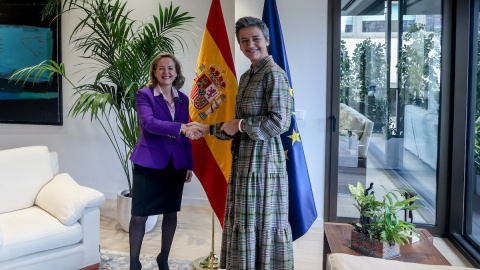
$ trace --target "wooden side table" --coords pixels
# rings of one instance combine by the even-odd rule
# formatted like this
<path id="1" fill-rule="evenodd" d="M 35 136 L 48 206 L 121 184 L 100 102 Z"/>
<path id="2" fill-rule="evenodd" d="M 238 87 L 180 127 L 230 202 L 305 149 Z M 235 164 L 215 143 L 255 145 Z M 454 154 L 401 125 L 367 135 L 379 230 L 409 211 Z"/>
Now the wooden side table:
<path id="1" fill-rule="evenodd" d="M 437 250 L 433 244 L 433 236 L 425 229 L 418 229 L 422 240 L 413 244 L 406 244 L 400 247 L 400 256 L 393 259 L 393 260 L 416 263 L 434 265 L 451 265 L 445 257 Z M 327 254 L 334 253 L 341 253 L 359 256 L 364 256 L 364 255 L 350 248 L 351 231 L 353 230 L 353 226 L 349 224 L 339 223 L 333 223 L 325 222 L 324 227 L 324 238 L 323 261 L 323 269 L 326 269 Z"/>

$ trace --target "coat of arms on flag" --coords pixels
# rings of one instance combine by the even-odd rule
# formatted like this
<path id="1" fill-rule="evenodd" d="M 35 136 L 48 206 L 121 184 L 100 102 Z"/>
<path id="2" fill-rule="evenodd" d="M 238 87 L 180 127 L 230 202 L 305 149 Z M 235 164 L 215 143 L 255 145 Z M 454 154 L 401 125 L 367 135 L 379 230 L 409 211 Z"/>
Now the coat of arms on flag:
<path id="1" fill-rule="evenodd" d="M 220 0 L 213 0 L 211 5 L 196 67 L 196 72 L 190 95 L 189 109 L 191 121 L 207 124 L 213 124 L 232 120 L 235 116 L 235 100 L 238 90 L 238 86 L 228 37 L 223 16 Z M 200 139 L 192 142 L 194 171 L 204 189 L 210 203 L 221 224 L 223 224 L 225 209 L 228 179 L 230 174 L 232 159 L 230 151 L 231 141 L 218 140 L 213 136 L 205 136 Z"/>
<path id="2" fill-rule="evenodd" d="M 221 93 L 219 89 L 227 89 L 227 83 L 224 75 L 224 71 L 220 69 L 217 65 L 211 64 L 206 72 L 204 64 L 198 69 L 196 77 L 194 80 L 194 82 L 191 94 L 191 103 L 197 110 L 201 110 L 210 105 L 207 110 L 198 115 L 204 120 L 208 114 L 212 113 L 215 109 L 219 108 L 220 104 L 226 99 L 226 95 Z M 217 99 L 218 95 L 220 97 Z"/>

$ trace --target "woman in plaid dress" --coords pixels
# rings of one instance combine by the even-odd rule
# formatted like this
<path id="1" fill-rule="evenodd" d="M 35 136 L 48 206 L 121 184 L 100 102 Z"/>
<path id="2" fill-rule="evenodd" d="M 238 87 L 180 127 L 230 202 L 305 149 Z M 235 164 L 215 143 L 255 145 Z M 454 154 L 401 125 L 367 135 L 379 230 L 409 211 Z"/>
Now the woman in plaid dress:
<path id="1" fill-rule="evenodd" d="M 221 268 L 232 269 L 293 269 L 293 253 L 291 227 L 288 221 L 288 178 L 286 167 L 285 155 L 280 136 L 289 129 L 293 105 L 293 100 L 289 92 L 288 78 L 284 70 L 278 66 L 268 54 L 269 32 L 264 22 L 259 19 L 251 17 L 243 17 L 236 22 L 236 35 L 242 51 L 251 61 L 252 65 L 240 78 L 239 89 L 236 99 L 236 117 L 231 121 L 210 126 L 197 124 L 202 127 L 202 132 L 213 135 L 222 140 L 233 139 L 232 146 L 233 162 L 227 190 L 227 197 L 221 248 Z"/>

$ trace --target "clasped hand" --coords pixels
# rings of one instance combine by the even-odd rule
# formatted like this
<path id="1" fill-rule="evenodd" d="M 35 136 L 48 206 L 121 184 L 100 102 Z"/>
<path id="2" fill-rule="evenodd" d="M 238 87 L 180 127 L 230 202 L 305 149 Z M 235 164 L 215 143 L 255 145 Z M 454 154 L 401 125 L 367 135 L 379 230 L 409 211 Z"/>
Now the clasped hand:
<path id="1" fill-rule="evenodd" d="M 205 135 L 209 134 L 209 125 L 199 124 L 201 123 L 195 122 L 191 122 L 187 124 L 182 124 L 181 132 L 187 136 L 189 138 L 195 140 L 199 139 Z M 233 120 L 223 123 L 223 124 L 220 129 L 229 135 L 233 136 L 234 135 L 239 131 L 238 126 L 239 119 L 233 119 Z"/>
<path id="2" fill-rule="evenodd" d="M 208 125 L 204 125 L 196 122 L 191 122 L 187 124 L 182 124 L 181 131 L 186 136 L 191 139 L 193 140 L 197 140 L 209 133 L 209 127 Z"/>

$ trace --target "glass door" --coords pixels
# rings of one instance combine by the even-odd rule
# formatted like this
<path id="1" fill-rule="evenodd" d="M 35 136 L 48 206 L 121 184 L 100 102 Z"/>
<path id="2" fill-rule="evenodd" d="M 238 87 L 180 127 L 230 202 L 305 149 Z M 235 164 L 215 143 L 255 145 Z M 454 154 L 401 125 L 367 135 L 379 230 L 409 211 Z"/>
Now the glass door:
<path id="1" fill-rule="evenodd" d="M 469 144 L 468 148 L 469 154 L 469 167 L 465 191 L 465 222 L 464 235 L 480 253 L 480 208 L 477 206 L 480 206 L 480 59 L 480 25 L 479 21 L 480 17 L 480 4 L 476 1 L 474 13 L 473 31 L 472 36 L 473 36 L 472 43 L 473 62 L 471 66 L 472 78 L 474 82 L 472 85 L 472 91 L 470 91 L 470 112 L 468 132 L 469 132 Z"/>
<path id="2" fill-rule="evenodd" d="M 442 6 L 437 0 L 433 5 L 431 0 L 379 1 L 358 0 L 353 2 L 341 0 L 340 39 L 338 113 L 338 156 L 337 170 L 331 170 L 337 174 L 336 219 L 358 218 L 359 214 L 348 191 L 348 184 L 357 185 L 358 181 L 366 188 L 373 184 L 373 190 L 378 198 L 385 193 L 382 186 L 389 190 L 398 188 L 409 187 L 420 197 L 425 208 L 414 213 L 413 222 L 419 224 L 436 225 L 437 185 L 438 180 L 437 168 L 439 137 L 440 103 Z"/>
<path id="3" fill-rule="evenodd" d="M 449 221 L 450 221 L 448 235 L 451 241 L 463 251 L 465 256 L 476 268 L 480 267 L 480 140 L 480 26 L 480 0 L 472 0 L 470 1 L 451 1 L 455 11 L 455 35 L 453 39 L 454 45 L 454 59 L 453 63 L 455 68 L 452 74 L 454 99 L 453 103 L 453 124 L 451 130 L 452 135 L 451 172 L 450 197 L 451 195 Z"/>

